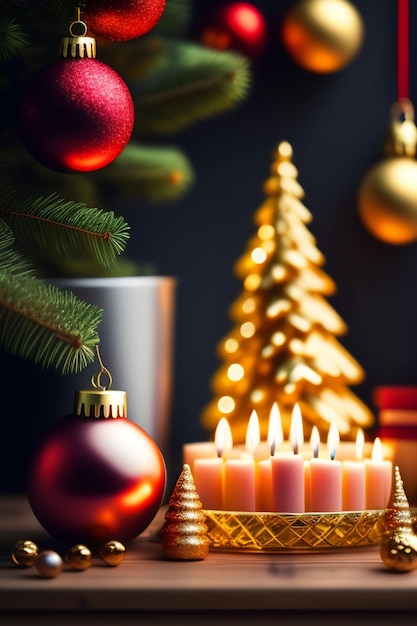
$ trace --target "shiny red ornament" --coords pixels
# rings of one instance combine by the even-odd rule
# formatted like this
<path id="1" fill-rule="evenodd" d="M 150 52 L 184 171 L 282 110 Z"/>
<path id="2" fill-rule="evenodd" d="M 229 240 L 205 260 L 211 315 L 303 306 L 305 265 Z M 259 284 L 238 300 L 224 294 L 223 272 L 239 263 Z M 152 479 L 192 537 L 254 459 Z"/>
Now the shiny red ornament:
<path id="1" fill-rule="evenodd" d="M 261 57 L 265 49 L 267 41 L 267 27 L 265 19 L 260 10 L 248 2 L 235 2 L 219 6 L 202 18 L 202 23 L 199 29 L 199 38 L 202 44 L 214 49 L 231 50 L 241 53 L 255 60 Z"/>
<path id="2" fill-rule="evenodd" d="M 137 38 L 149 32 L 158 22 L 161 17 L 165 7 L 166 0 L 89 0 L 83 14 L 83 18 L 87 24 L 90 30 L 96 34 L 114 41 L 125 41 Z"/>
<path id="3" fill-rule="evenodd" d="M 24 91 L 19 102 L 17 114 L 18 131 L 23 144 L 31 155 L 42 164 L 53 170 L 64 172 L 85 172 L 100 169 L 112 162 L 123 150 L 131 137 L 134 125 L 134 105 L 129 89 L 121 77 L 110 67 L 94 58 L 63 58 L 44 68 L 37 74 Z"/>
<path id="4" fill-rule="evenodd" d="M 116 539 L 126 544 L 143 532 L 155 516 L 161 503 L 166 485 L 166 468 L 162 454 L 152 439 L 143 429 L 125 417 L 88 417 L 72 414 L 58 420 L 49 430 L 35 453 L 29 472 L 27 493 L 29 502 L 38 521 L 52 536 L 67 545 L 82 544 L 98 549 L 109 541 Z"/>

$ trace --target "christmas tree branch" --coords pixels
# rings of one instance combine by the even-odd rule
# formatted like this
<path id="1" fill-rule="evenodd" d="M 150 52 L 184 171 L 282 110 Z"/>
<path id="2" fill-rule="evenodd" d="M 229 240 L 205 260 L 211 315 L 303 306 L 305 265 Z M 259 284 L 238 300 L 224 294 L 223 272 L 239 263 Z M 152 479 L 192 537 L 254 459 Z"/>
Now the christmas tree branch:
<path id="1" fill-rule="evenodd" d="M 106 194 L 112 193 L 120 197 L 140 199 L 156 203 L 175 200 L 184 195 L 194 181 L 194 172 L 190 162 L 181 151 L 170 147 L 155 147 L 142 145 L 131 142 L 116 160 L 104 170 L 99 170 L 92 175 L 93 180 L 98 182 Z"/>
<path id="2" fill-rule="evenodd" d="M 65 257 L 84 261 L 93 260 L 103 267 L 109 266 L 124 249 L 129 237 L 129 227 L 122 217 L 115 217 L 114 213 L 88 207 L 83 203 L 67 202 L 55 194 L 45 197 L 20 199 L 12 189 L 0 189 L 0 215 L 13 231 L 17 240 L 34 258 L 49 261 L 54 258 L 59 268 L 61 259 Z"/>
<path id="3" fill-rule="evenodd" d="M 14 19 L 4 18 L 0 18 L 0 60 L 6 61 L 17 55 L 20 50 L 28 44 L 28 39 L 21 27 Z"/>
<path id="4" fill-rule="evenodd" d="M 148 131 L 156 133 L 172 133 L 200 120 L 214 116 L 233 107 L 247 95 L 251 79 L 249 62 L 239 54 L 231 52 L 218 52 L 189 43 L 178 43 L 171 41 L 163 43 L 164 49 L 161 53 L 159 62 L 151 73 L 140 80 L 129 84 L 134 99 L 138 118 L 142 123 L 138 127 L 138 132 Z"/>
<path id="5" fill-rule="evenodd" d="M 102 317 L 102 310 L 95 306 L 81 301 L 70 292 L 65 292 L 44 283 L 35 277 L 26 260 L 16 251 L 12 249 L 14 238 L 6 224 L 0 220 L 0 343 L 5 350 L 22 358 L 30 359 L 44 367 L 53 367 L 61 370 L 63 374 L 81 371 L 95 359 L 95 347 L 99 342 L 97 327 Z"/>

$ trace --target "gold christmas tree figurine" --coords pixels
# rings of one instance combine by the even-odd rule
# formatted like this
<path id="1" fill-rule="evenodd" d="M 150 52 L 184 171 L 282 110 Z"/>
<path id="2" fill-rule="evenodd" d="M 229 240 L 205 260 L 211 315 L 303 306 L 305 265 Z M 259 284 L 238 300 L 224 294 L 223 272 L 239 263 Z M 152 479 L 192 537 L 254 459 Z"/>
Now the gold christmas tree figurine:
<path id="1" fill-rule="evenodd" d="M 334 283 L 321 267 L 326 262 L 306 224 L 312 221 L 312 215 L 302 202 L 304 192 L 297 180 L 298 172 L 292 161 L 292 146 L 282 141 L 274 156 L 270 176 L 264 183 L 265 200 L 253 217 L 258 230 L 248 243 L 246 251 L 236 264 L 235 273 L 243 281 L 243 291 L 230 308 L 230 316 L 235 325 L 231 331 L 219 344 L 218 353 L 223 362 L 211 381 L 214 397 L 202 414 L 202 424 L 213 433 L 220 418 L 224 416 L 229 420 L 235 442 L 244 443 L 249 415 L 254 408 L 260 420 L 261 436 L 266 437 L 270 412 L 274 402 L 278 402 L 284 427 L 288 431 L 293 407 L 297 402 L 302 410 L 307 435 L 314 424 L 325 429 L 334 422 L 343 436 L 354 439 L 358 427 L 370 427 L 374 419 L 370 409 L 347 387 L 363 381 L 364 373 L 361 367 L 335 337 L 347 333 L 346 324 L 325 299 L 337 290 Z"/>
<path id="2" fill-rule="evenodd" d="M 414 531 L 408 500 L 404 490 L 403 483 L 398 465 L 396 466 L 394 477 L 394 492 L 391 506 L 385 511 L 384 520 L 384 529 L 382 535 L 380 550 L 380 555 L 382 560 L 387 567 L 395 571 L 404 572 L 412 571 L 417 568 L 417 536 Z"/>
<path id="3" fill-rule="evenodd" d="M 202 505 L 197 492 L 189 464 L 184 464 L 181 474 L 172 493 L 165 518 L 165 522 L 161 530 L 163 555 L 167 558 L 174 560 L 202 560 L 207 556 L 210 542 L 207 535 L 208 528 L 205 522 L 205 514 L 202 509 Z"/>

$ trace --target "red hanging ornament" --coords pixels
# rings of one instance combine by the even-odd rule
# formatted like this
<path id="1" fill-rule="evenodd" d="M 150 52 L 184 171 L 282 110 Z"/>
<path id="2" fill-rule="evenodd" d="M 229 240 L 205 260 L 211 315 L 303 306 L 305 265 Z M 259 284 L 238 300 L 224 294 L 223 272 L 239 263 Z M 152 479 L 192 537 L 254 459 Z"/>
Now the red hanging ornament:
<path id="1" fill-rule="evenodd" d="M 29 473 L 27 494 L 30 505 L 40 524 L 55 538 L 67 545 L 83 544 L 98 550 L 108 541 L 117 540 L 126 544 L 143 532 L 155 516 L 161 503 L 166 485 L 166 468 L 162 454 L 152 438 L 141 428 L 126 417 L 126 392 L 94 388 L 86 391 L 78 391 L 75 396 L 75 412 L 54 423 L 35 452 Z"/>
<path id="2" fill-rule="evenodd" d="M 95 58 L 96 47 L 94 38 L 86 37 L 86 25 L 78 20 L 70 26 L 71 37 L 63 38 L 61 46 L 62 58 L 39 72 L 25 89 L 18 104 L 17 119 L 18 131 L 22 142 L 30 154 L 43 165 L 60 172 L 84 172 L 100 169 L 112 162 L 124 149 L 132 134 L 134 123 L 134 105 L 129 89 L 121 77 L 111 68 Z M 74 28 L 80 25 L 84 31 L 82 36 L 74 35 Z"/>
<path id="3" fill-rule="evenodd" d="M 198 37 L 202 44 L 214 49 L 237 51 L 255 60 L 260 58 L 265 49 L 267 41 L 267 28 L 264 16 L 259 9 L 247 2 L 234 2 L 218 7 L 203 17 L 198 32 Z"/>
<path id="4" fill-rule="evenodd" d="M 88 4 L 84 12 L 84 17 L 90 29 L 96 34 L 114 41 L 125 41 L 137 38 L 149 32 L 158 22 L 161 17 L 165 7 L 166 0 L 89 0 Z"/>

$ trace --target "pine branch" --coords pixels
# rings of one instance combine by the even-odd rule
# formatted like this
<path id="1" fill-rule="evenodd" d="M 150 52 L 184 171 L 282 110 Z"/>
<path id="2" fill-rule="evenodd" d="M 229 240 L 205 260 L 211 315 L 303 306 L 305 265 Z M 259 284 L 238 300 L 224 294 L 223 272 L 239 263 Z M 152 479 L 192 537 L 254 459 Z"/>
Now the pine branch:
<path id="1" fill-rule="evenodd" d="M 120 198 L 124 197 L 150 201 L 156 203 L 176 200 L 187 192 L 194 180 L 194 173 L 190 162 L 182 152 L 174 148 L 145 146 L 131 142 L 116 160 L 105 169 L 96 171 L 92 178 L 98 182 L 106 195 L 111 193 Z"/>
<path id="2" fill-rule="evenodd" d="M 0 21 L 0 61 L 4 62 L 7 61 L 18 54 L 23 47 L 27 45 L 28 39 L 21 26 L 14 19 L 2 18 Z"/>
<path id="3" fill-rule="evenodd" d="M 0 215 L 12 229 L 19 243 L 35 258 L 50 262 L 52 257 L 59 268 L 63 258 L 86 262 L 92 260 L 104 267 L 109 266 L 124 249 L 129 237 L 129 227 L 122 217 L 115 217 L 114 213 L 88 207 L 83 203 L 67 202 L 55 194 L 45 197 L 20 199 L 12 189 L 0 189 Z"/>
<path id="4" fill-rule="evenodd" d="M 192 43 L 163 42 L 163 51 L 160 55 L 159 62 L 152 73 L 138 81 L 129 84 L 135 103 L 137 118 L 141 122 L 136 125 L 136 133 L 151 132 L 162 134 L 177 131 L 200 120 L 211 117 L 231 109 L 247 95 L 251 79 L 249 62 L 239 54 L 232 52 L 218 52 Z"/>
<path id="5" fill-rule="evenodd" d="M 95 347 L 99 342 L 96 328 L 101 320 L 103 311 L 96 306 L 83 302 L 70 292 L 64 292 L 37 279 L 33 274 L 24 258 L 16 251 L 12 249 L 14 238 L 6 224 L 0 220 L 0 343 L 7 352 L 26 359 L 30 359 L 46 368 L 52 367 L 61 370 L 63 374 L 79 372 L 95 359 Z"/>

